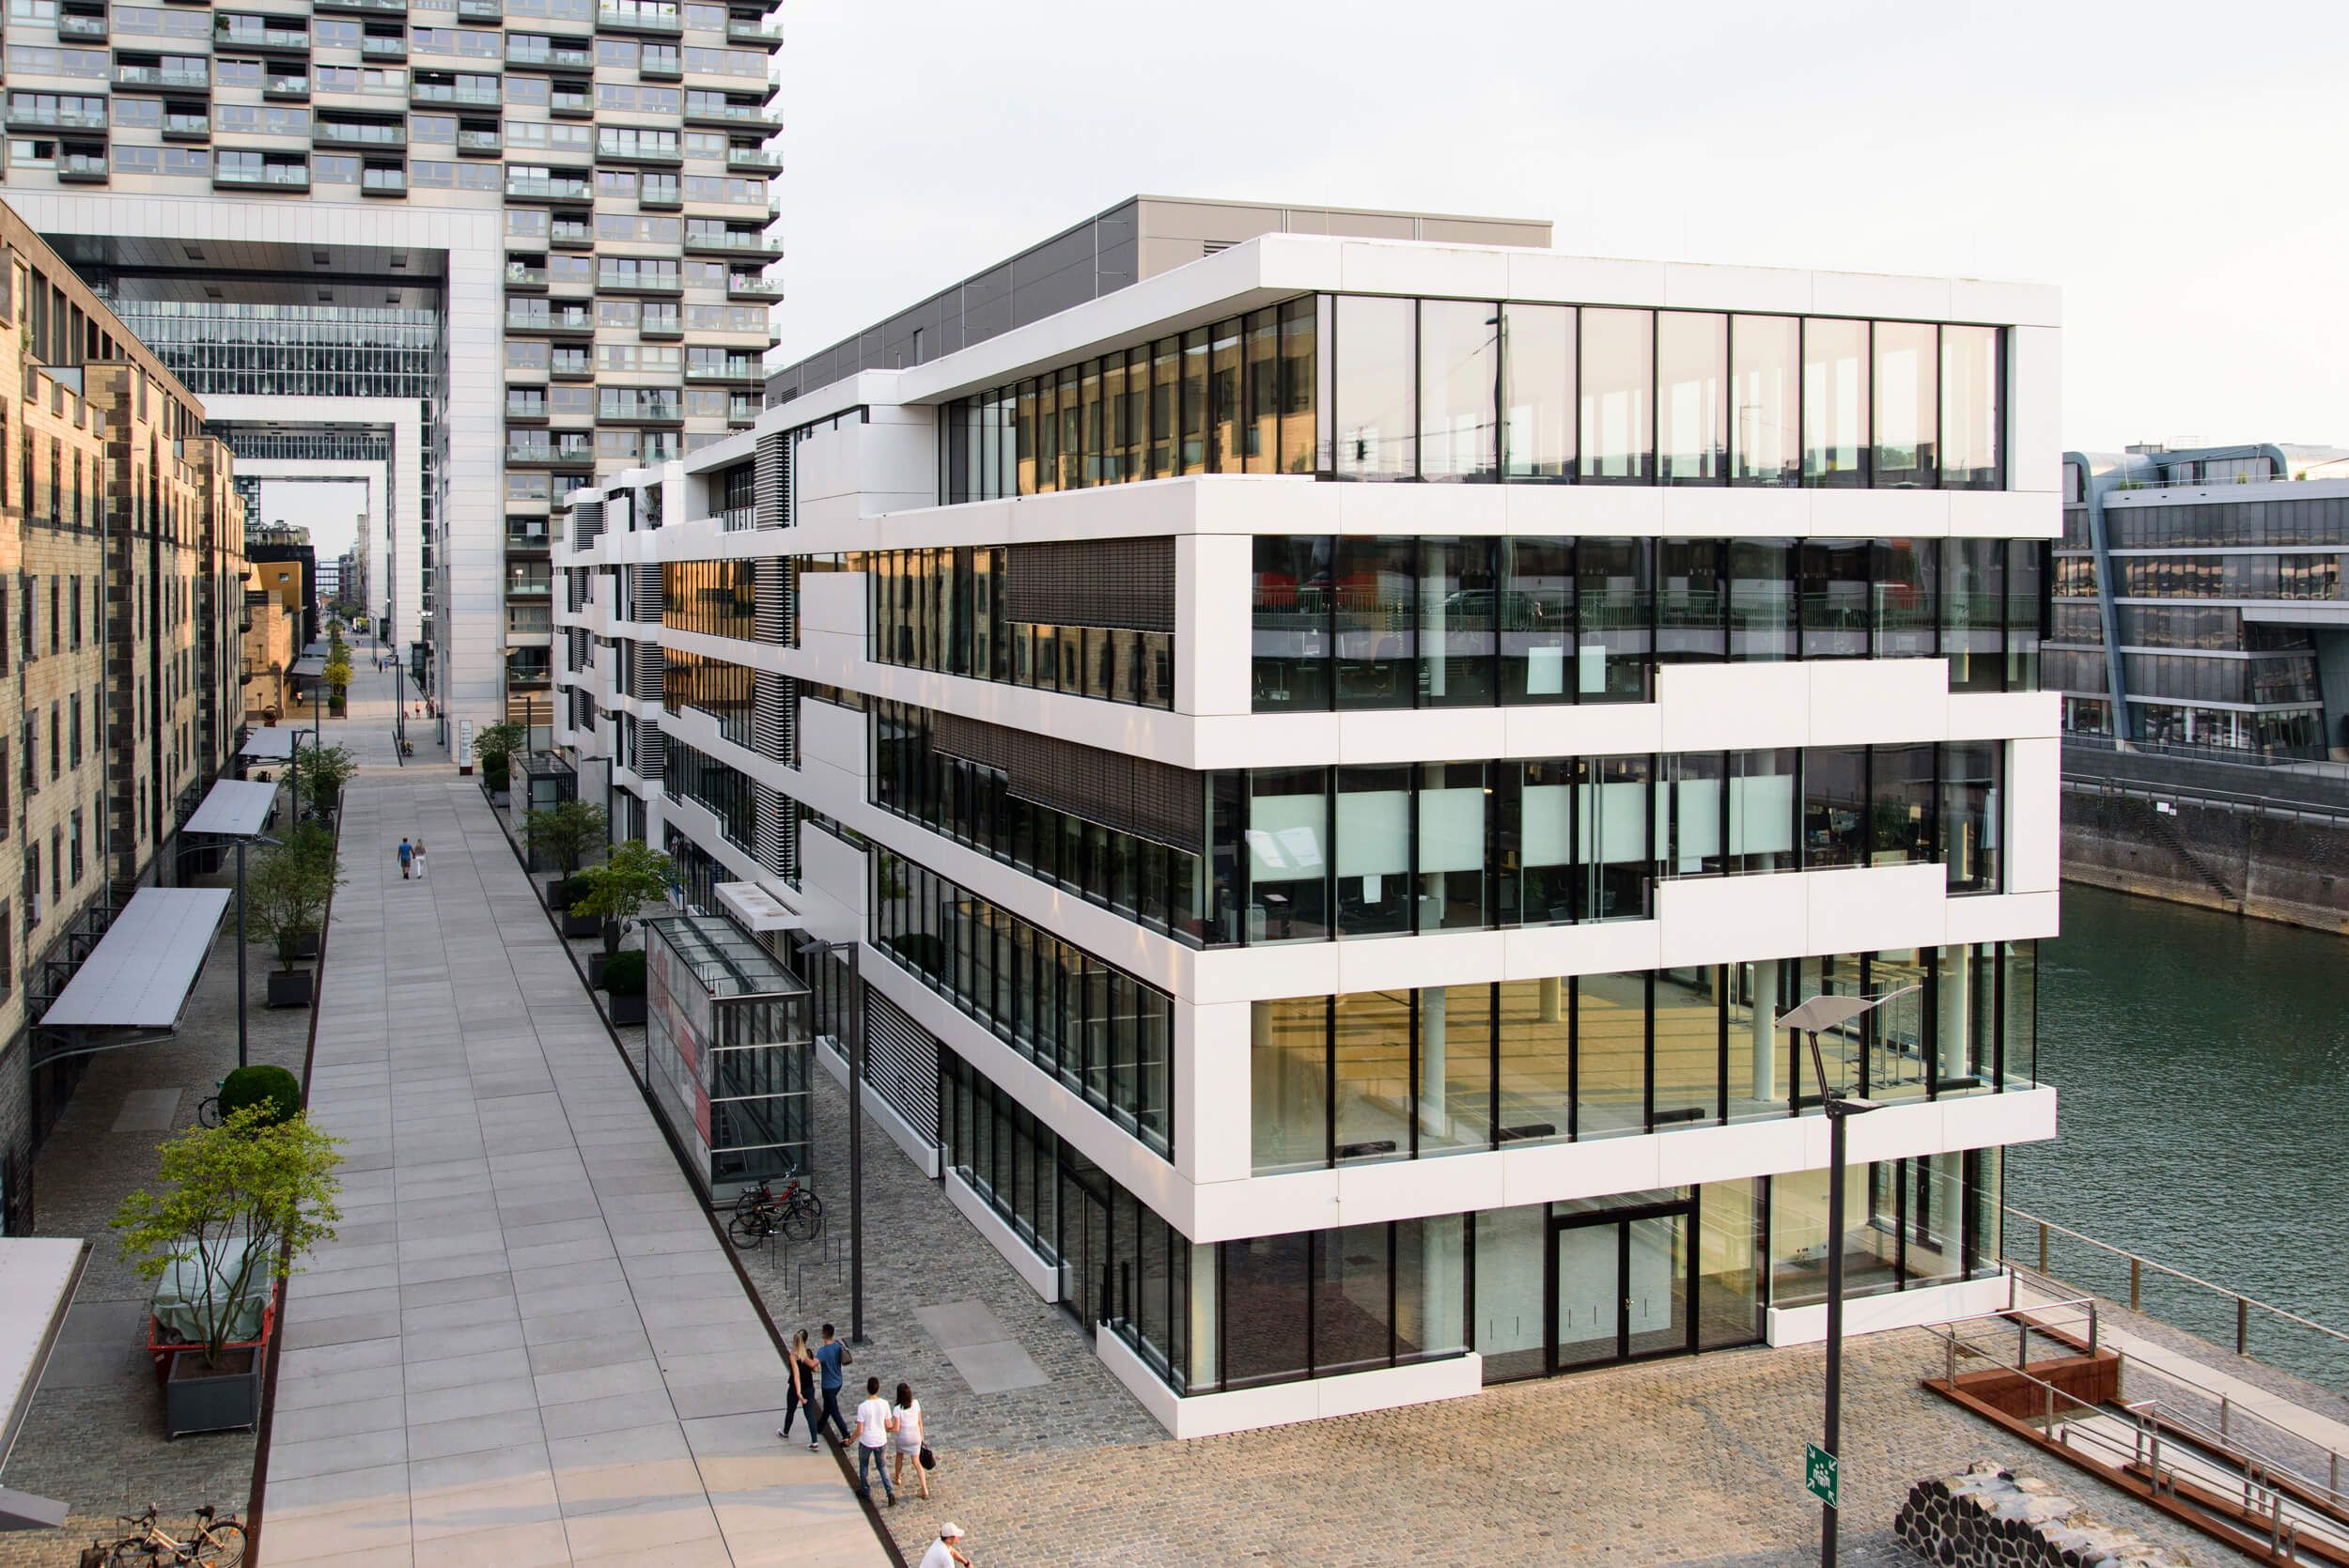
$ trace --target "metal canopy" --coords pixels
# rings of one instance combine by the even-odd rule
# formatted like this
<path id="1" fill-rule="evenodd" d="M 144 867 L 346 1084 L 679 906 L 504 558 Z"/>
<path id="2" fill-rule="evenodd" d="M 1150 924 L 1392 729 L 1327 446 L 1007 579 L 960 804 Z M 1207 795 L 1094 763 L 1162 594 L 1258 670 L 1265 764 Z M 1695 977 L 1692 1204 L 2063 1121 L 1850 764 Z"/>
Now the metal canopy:
<path id="1" fill-rule="evenodd" d="M 137 1028 L 167 1031 L 176 1027 L 232 894 L 230 890 L 140 888 L 39 1022 L 44 1028 Z"/>
<path id="2" fill-rule="evenodd" d="M 291 675 L 301 677 L 318 677 L 323 675 L 325 664 L 322 657 L 315 655 L 306 655 L 295 660 L 287 672 Z"/>
<path id="3" fill-rule="evenodd" d="M 804 919 L 766 889 L 754 882 L 729 882 L 717 884 L 714 891 L 716 901 L 749 931 L 758 932 L 798 929 L 805 924 Z"/>
<path id="4" fill-rule="evenodd" d="M 86 1262 L 90 1244 L 79 1238 L 0 1237 L 0 1278 L 8 1281 L 8 1288 L 0 1294 L 0 1465 L 4 1465 L 28 1410 Z M 0 1531 L 61 1527 L 67 1514 L 64 1503 L 0 1486 Z"/>
<path id="5" fill-rule="evenodd" d="M 239 753 L 245 757 L 259 760 L 288 760 L 292 757 L 295 731 L 288 728 L 264 728 L 250 732 L 241 744 Z"/>
<path id="6" fill-rule="evenodd" d="M 184 831 L 246 839 L 259 833 L 268 821 L 277 786 L 268 782 L 247 782 L 223 778 L 216 782 L 184 826 Z"/>

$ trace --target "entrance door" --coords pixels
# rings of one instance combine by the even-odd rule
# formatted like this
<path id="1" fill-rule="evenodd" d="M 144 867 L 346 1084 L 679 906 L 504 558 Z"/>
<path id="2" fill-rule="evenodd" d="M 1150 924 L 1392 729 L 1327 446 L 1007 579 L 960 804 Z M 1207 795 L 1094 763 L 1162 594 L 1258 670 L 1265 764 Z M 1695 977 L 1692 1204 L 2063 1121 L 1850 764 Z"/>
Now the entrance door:
<path id="1" fill-rule="evenodd" d="M 1553 1221 L 1548 1279 L 1551 1374 L 1657 1356 L 1695 1352 L 1695 1322 L 1690 1308 L 1692 1286 L 1692 1206 L 1685 1202 L 1673 1205 L 1567 1216 Z"/>

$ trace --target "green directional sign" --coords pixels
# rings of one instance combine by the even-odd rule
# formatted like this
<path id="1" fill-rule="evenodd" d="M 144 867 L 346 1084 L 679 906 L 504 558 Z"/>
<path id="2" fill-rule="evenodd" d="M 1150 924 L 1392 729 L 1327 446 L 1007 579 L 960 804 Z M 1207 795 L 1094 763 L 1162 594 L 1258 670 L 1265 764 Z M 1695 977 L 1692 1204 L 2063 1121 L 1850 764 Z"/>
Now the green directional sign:
<path id="1" fill-rule="evenodd" d="M 1814 1445 L 1806 1445 L 1806 1488 L 1829 1508 L 1839 1507 L 1839 1464 L 1836 1456 Z"/>

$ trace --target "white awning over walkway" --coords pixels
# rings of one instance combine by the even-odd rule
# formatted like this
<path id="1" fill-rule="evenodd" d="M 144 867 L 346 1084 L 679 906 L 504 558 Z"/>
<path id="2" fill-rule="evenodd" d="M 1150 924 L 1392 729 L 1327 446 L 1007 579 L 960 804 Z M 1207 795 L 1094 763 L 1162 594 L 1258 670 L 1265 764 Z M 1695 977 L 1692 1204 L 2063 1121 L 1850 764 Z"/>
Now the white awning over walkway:
<path id="1" fill-rule="evenodd" d="M 28 1409 L 86 1263 L 89 1244 L 78 1238 L 0 1237 L 0 1280 L 7 1281 L 7 1290 L 0 1290 L 0 1465 L 4 1465 Z M 63 1523 L 64 1505 L 0 1488 L 0 1530 L 54 1527 Z"/>
<path id="2" fill-rule="evenodd" d="M 301 677 L 321 677 L 324 673 L 325 662 L 322 658 L 315 656 L 304 656 L 294 660 L 288 672 L 290 675 Z"/>
<path id="3" fill-rule="evenodd" d="M 266 825 L 277 788 L 273 783 L 223 778 L 216 782 L 183 828 L 183 831 L 247 839 L 260 832 Z"/>
<path id="4" fill-rule="evenodd" d="M 168 1030 L 176 1027 L 232 894 L 228 889 L 138 889 L 38 1024 L 45 1028 L 135 1028 Z"/>
<path id="5" fill-rule="evenodd" d="M 802 928 L 806 921 L 769 891 L 754 882 L 729 882 L 717 884 L 714 891 L 718 904 L 748 930 L 755 933 Z"/>
<path id="6" fill-rule="evenodd" d="M 293 753 L 293 738 L 296 732 L 289 728 L 271 728 L 255 729 L 246 737 L 240 749 L 240 755 L 256 760 L 289 760 Z"/>

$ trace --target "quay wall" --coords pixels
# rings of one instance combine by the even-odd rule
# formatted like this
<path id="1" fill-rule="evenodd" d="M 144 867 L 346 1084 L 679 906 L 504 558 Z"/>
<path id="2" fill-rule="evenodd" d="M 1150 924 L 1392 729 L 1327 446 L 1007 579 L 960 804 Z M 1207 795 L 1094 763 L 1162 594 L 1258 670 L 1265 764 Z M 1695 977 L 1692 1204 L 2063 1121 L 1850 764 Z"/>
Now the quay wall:
<path id="1" fill-rule="evenodd" d="M 2349 817 L 2330 819 L 2210 803 L 2179 795 L 2160 803 L 2144 796 L 2084 787 L 2068 779 L 2061 799 L 2061 872 L 2066 878 L 2143 895 L 2335 932 L 2349 933 Z"/>

